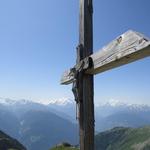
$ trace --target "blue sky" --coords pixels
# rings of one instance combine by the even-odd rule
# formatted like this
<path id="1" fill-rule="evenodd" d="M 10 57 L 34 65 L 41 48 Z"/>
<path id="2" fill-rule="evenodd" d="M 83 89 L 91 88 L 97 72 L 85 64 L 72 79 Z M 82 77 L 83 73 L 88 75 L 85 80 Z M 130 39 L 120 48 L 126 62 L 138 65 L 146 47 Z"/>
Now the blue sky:
<path id="1" fill-rule="evenodd" d="M 34 100 L 41 100 L 45 101 L 51 99 L 55 99 L 65 97 L 73 97 L 71 90 L 71 86 L 61 86 L 59 82 L 63 71 L 71 67 L 75 64 L 76 54 L 76 47 L 78 43 L 78 35 L 79 37 L 78 28 L 78 16 L 79 12 L 78 5 L 78 0 L 6 0 L 4 1 L 0 0 L 0 97 L 5 97 L 17 99 L 22 99 L 22 98 Z M 94 51 L 96 51 L 121 34 L 130 29 L 131 29 L 141 32 L 150 37 L 150 22 L 149 18 L 150 14 L 150 1 L 148 0 L 101 0 L 94 0 Z M 106 72 L 95 76 L 95 102 L 103 102 L 112 99 L 118 100 L 123 102 L 138 103 L 150 103 L 150 77 L 149 79 L 150 71 L 149 67 L 150 65 L 150 58 L 147 58 Z"/>

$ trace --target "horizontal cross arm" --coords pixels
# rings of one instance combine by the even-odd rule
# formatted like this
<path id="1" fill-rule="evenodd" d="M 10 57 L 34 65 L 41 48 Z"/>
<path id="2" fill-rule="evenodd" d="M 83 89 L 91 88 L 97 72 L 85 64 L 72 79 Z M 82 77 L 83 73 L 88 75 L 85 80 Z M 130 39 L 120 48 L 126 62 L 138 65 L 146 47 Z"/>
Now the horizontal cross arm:
<path id="1" fill-rule="evenodd" d="M 141 34 L 130 30 L 128 31 L 117 38 L 97 52 L 91 55 L 90 58 L 92 58 L 93 66 L 85 71 L 86 73 L 91 74 L 96 74 L 115 68 L 132 62 L 143 58 L 149 56 L 150 56 L 150 41 L 148 38 Z M 65 76 L 63 75 L 61 82 L 61 84 L 67 84 L 72 82 L 74 77 L 73 75 L 73 71 L 72 73 L 71 70 Z"/>
<path id="2" fill-rule="evenodd" d="M 117 38 L 109 44 L 97 52 L 90 56 L 92 58 L 93 62 L 93 68 L 89 69 L 86 73 L 93 74 L 97 74 L 114 68 L 130 63 L 148 56 L 150 56 L 150 41 L 148 38 L 141 34 L 130 30 L 125 33 Z"/>
<path id="3" fill-rule="evenodd" d="M 74 73 L 72 69 L 65 71 L 62 76 L 61 79 L 60 83 L 66 85 L 67 85 L 73 82 L 74 80 Z"/>

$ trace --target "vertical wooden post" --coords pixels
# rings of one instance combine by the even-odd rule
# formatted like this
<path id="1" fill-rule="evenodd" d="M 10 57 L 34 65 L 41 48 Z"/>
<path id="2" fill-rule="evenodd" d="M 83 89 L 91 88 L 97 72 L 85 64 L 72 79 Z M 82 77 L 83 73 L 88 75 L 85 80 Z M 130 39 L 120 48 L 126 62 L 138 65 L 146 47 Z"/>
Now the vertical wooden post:
<path id="1" fill-rule="evenodd" d="M 93 80 L 93 75 L 84 74 L 84 71 L 81 76 L 80 74 L 79 77 L 79 87 L 80 91 L 79 98 L 80 102 L 79 107 L 79 116 L 80 134 L 80 150 L 94 150 L 94 104 L 93 100 L 94 95 Z M 80 0 L 80 24 L 79 41 L 80 53 L 78 50 L 78 55 L 77 62 L 78 62 L 82 59 L 92 54 L 93 52 L 93 11 L 92 0 Z"/>

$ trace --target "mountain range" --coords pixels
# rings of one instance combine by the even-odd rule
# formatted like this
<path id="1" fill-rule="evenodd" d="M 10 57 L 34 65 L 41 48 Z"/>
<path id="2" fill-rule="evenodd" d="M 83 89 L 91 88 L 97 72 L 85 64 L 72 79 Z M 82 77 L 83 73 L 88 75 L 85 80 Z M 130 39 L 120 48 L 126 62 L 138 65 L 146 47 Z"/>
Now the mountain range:
<path id="1" fill-rule="evenodd" d="M 149 118 L 150 112 L 150 106 L 146 105 L 128 104 L 124 104 L 124 103 L 116 105 L 112 105 L 107 103 L 106 105 L 102 105 L 98 106 L 95 108 L 96 124 L 96 130 L 98 131 L 102 131 L 107 130 L 113 128 L 117 126 L 126 127 L 140 127 L 146 125 L 150 125 L 150 116 Z"/>
<path id="2" fill-rule="evenodd" d="M 149 105 L 137 104 L 133 104 L 123 103 L 118 101 L 112 100 L 109 101 L 100 105 L 95 105 L 95 123 L 96 131 L 101 132 L 99 131 L 103 131 L 116 127 L 116 126 L 129 127 L 138 127 L 150 124 L 150 116 L 149 118 L 150 112 L 150 107 Z M 77 123 L 76 119 L 76 115 L 75 108 L 76 108 L 74 100 L 68 99 L 65 101 L 63 98 L 63 104 L 61 100 L 53 101 L 49 101 L 51 102 L 47 105 L 51 108 L 58 112 L 58 115 L 63 114 L 67 114 L 62 116 L 60 117 L 66 117 L 64 118 L 71 120 L 69 121 L 75 122 Z"/>
<path id="3" fill-rule="evenodd" d="M 78 132 L 77 125 L 72 123 L 72 122 L 55 114 L 49 107 L 42 104 L 33 102 L 26 100 L 15 101 L 13 100 L 8 99 L 4 99 L 0 101 L 1 102 L 0 107 L 0 130 L 1 130 L 20 141 L 22 144 L 26 146 L 28 150 L 47 150 L 51 147 L 57 144 L 61 141 L 66 141 L 70 143 L 77 144 L 78 142 Z"/>
<path id="4" fill-rule="evenodd" d="M 0 130 L 1 130 L 7 133 L 18 140 L 27 147 L 28 150 L 46 150 L 55 145 L 61 142 L 68 142 L 74 145 L 78 144 L 79 138 L 78 127 L 76 117 L 76 108 L 74 100 L 70 99 L 61 99 L 53 101 L 49 101 L 48 105 L 27 100 L 17 100 L 19 101 L 8 99 L 0 98 Z M 117 102 L 119 103 L 114 103 L 109 102 L 102 105 L 95 105 L 95 119 L 96 133 L 98 133 L 112 128 L 117 126 L 126 127 L 139 127 L 150 124 L 150 106 L 146 105 L 128 104 Z"/>

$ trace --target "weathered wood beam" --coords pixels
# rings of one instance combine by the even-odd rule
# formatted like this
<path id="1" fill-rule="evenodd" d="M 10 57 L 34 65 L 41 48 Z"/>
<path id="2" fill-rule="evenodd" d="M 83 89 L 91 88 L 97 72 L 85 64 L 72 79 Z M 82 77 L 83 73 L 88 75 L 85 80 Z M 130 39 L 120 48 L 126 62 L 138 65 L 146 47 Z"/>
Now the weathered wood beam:
<path id="1" fill-rule="evenodd" d="M 97 74 L 114 68 L 130 63 L 148 56 L 150 56 L 150 40 L 141 34 L 133 31 L 129 31 L 120 36 L 105 47 L 104 47 L 99 51 L 90 56 L 92 58 L 93 62 L 93 66 L 92 68 L 87 70 L 86 73 L 93 74 Z"/>
<path id="2" fill-rule="evenodd" d="M 60 83 L 66 85 L 73 83 L 74 79 L 74 71 L 73 73 L 72 69 L 65 71 L 62 76 L 61 79 Z"/>
<path id="3" fill-rule="evenodd" d="M 89 74 L 96 74 L 101 73 L 108 70 L 127 64 L 146 57 L 150 56 L 150 41 L 148 38 L 141 34 L 130 30 L 128 31 L 117 38 L 97 52 L 89 56 L 92 58 L 93 63 L 93 67 L 90 67 L 92 68 L 86 70 L 86 73 Z M 65 76 L 63 75 L 61 80 L 61 84 L 68 84 L 72 83 L 74 76 L 72 71 L 70 70 Z"/>
<path id="4" fill-rule="evenodd" d="M 79 120 L 80 136 L 80 150 L 94 150 L 94 102 L 94 85 L 93 75 L 91 74 L 85 74 L 85 73 L 81 71 L 78 75 L 77 80 L 78 88 L 77 86 L 78 94 L 78 101 L 79 101 L 78 105 L 79 113 L 79 117 L 78 122 Z M 79 68 L 75 70 L 82 69 L 84 62 L 82 63 L 81 61 L 92 54 L 93 54 L 93 0 L 80 0 L 80 8 L 79 35 L 79 48 L 77 51 L 78 55 L 77 60 L 77 66 L 79 66 Z"/>

